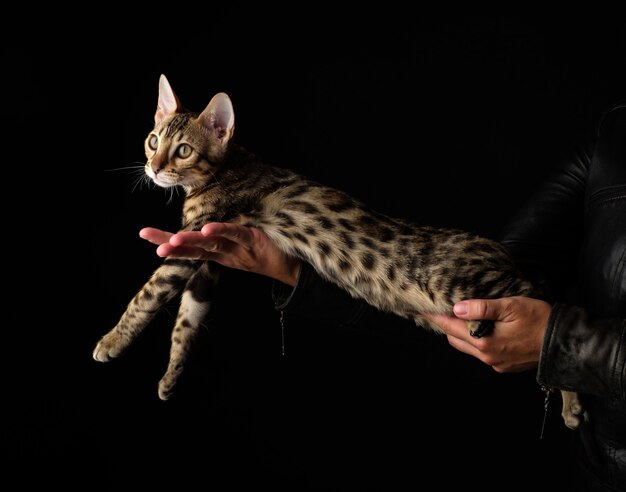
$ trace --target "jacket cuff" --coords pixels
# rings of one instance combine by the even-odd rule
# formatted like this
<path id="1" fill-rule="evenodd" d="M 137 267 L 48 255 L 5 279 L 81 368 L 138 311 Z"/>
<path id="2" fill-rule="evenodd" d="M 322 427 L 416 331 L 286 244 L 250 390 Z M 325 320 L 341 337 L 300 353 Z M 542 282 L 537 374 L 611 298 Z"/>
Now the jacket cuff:
<path id="1" fill-rule="evenodd" d="M 592 394 L 599 396 L 625 399 L 624 375 L 626 362 L 626 319 L 593 319 L 586 310 L 579 307 L 556 303 L 552 309 L 542 347 L 537 375 L 537 382 L 546 387 Z"/>
<path id="2" fill-rule="evenodd" d="M 276 309 L 288 313 L 300 315 L 321 321 L 325 321 L 342 326 L 351 327 L 358 322 L 369 307 L 364 301 L 355 298 L 337 286 L 321 278 L 310 264 L 303 262 L 300 271 L 296 286 L 292 287 L 274 280 L 272 287 L 272 296 Z"/>

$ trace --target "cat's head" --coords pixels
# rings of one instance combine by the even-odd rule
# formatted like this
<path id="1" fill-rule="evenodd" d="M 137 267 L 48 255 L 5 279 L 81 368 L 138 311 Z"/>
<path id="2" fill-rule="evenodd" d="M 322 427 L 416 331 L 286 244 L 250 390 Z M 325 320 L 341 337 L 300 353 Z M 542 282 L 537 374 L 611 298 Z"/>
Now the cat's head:
<path id="1" fill-rule="evenodd" d="M 210 182 L 222 163 L 228 149 L 228 145 L 234 133 L 234 113 L 232 104 L 228 95 L 222 92 L 215 95 L 200 114 L 190 112 L 184 109 L 165 76 L 161 74 L 159 82 L 159 90 L 157 108 L 154 116 L 155 126 L 145 140 L 144 146 L 147 159 L 145 170 L 148 177 L 157 185 L 163 187 L 181 186 L 188 192 L 205 185 Z"/>

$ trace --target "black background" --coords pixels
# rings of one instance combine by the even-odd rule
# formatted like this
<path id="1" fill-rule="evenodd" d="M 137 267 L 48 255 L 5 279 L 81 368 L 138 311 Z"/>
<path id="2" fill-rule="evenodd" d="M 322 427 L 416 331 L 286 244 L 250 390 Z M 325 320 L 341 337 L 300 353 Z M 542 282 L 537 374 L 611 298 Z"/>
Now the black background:
<path id="1" fill-rule="evenodd" d="M 67 235 L 85 229 L 89 244 L 50 271 L 38 262 L 38 289 L 53 300 L 50 308 L 28 303 L 26 310 L 6 309 L 8 325 L 19 327 L 7 350 L 6 421 L 2 439 L 7 467 L 24 486 L 41 482 L 84 490 L 247 490 L 270 486 L 272 490 L 429 490 L 464 485 L 490 490 L 519 490 L 532 486 L 577 487 L 566 445 L 570 436 L 560 420 L 560 398 L 552 397 L 544 438 L 539 440 L 544 398 L 531 373 L 502 375 L 448 346 L 445 340 L 392 317 L 375 329 L 361 332 L 288 316 L 285 322 L 286 354 L 281 356 L 281 324 L 270 297 L 270 279 L 230 270 L 174 398 L 164 403 L 157 398 L 157 384 L 166 366 L 176 305 L 169 305 L 121 358 L 102 365 L 90 357 L 97 340 L 115 325 L 126 304 L 160 262 L 152 247 L 137 236 L 142 226 L 177 229 L 182 195 L 140 184 L 144 140 L 153 123 L 159 75 L 164 72 L 185 106 L 200 112 L 216 92 L 227 91 L 235 107 L 237 141 L 268 161 L 353 193 L 381 212 L 431 224 L 461 227 L 493 236 L 607 103 L 625 95 L 626 27 L 615 12 L 571 15 L 437 15 L 400 10 L 356 10 L 350 13 L 320 12 L 311 5 L 298 13 L 266 7 L 221 7 L 202 19 L 189 11 L 146 24 L 118 21 L 91 51 L 100 61 L 89 72 L 96 77 L 70 79 L 66 85 L 75 93 L 72 117 L 76 134 L 87 132 L 89 150 L 80 164 L 94 173 L 63 229 Z M 5 50 L 15 68 L 8 84 L 28 115 L 49 100 L 42 68 L 34 51 Z M 15 290 L 33 289 L 33 278 L 18 277 Z M 74 130 L 59 132 L 66 150 L 73 146 Z"/>

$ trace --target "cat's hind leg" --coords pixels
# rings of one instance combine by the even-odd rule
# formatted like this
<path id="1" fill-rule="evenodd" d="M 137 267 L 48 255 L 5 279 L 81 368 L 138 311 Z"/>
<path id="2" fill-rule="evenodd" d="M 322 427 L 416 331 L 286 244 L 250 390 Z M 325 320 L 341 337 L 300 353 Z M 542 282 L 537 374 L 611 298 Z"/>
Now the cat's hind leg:
<path id="1" fill-rule="evenodd" d="M 466 322 L 471 336 L 475 338 L 480 338 L 492 332 L 495 326 L 495 322 L 492 320 L 471 320 Z"/>

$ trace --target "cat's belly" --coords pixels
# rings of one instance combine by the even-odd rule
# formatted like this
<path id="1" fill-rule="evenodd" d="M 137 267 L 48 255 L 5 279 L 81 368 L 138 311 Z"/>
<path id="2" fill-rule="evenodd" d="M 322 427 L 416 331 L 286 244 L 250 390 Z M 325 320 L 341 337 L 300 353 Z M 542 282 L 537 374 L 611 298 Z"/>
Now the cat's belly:
<path id="1" fill-rule="evenodd" d="M 365 284 L 354 284 L 346 283 L 347 279 L 337 280 L 333 281 L 354 296 L 383 311 L 390 312 L 402 317 L 410 319 L 418 318 L 425 314 L 451 314 L 454 302 L 436 294 L 431 294 L 415 285 L 407 285 L 400 282 L 388 285 L 380 285 L 375 283 Z"/>

